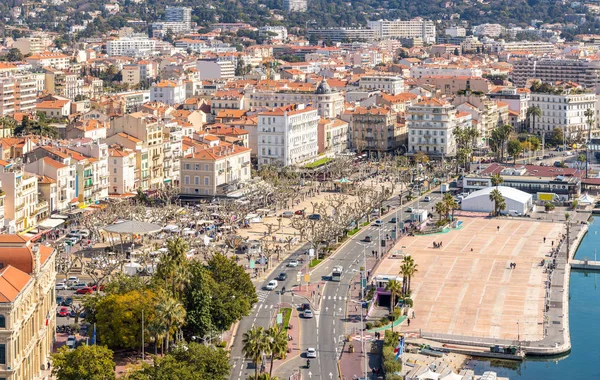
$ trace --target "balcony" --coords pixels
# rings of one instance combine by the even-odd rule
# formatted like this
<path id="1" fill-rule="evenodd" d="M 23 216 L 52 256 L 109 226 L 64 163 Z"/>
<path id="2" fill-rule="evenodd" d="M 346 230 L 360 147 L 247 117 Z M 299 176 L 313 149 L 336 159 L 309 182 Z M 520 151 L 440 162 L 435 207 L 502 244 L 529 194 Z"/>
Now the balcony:
<path id="1" fill-rule="evenodd" d="M 89 188 L 89 187 L 93 186 L 93 181 L 90 177 L 90 179 L 86 179 L 84 182 L 84 186 L 85 188 Z"/>

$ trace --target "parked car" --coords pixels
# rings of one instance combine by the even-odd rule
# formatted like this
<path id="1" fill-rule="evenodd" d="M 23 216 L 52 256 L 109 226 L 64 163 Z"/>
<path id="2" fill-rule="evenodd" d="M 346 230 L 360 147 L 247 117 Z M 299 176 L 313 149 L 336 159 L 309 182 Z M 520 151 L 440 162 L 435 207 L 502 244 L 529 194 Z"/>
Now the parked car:
<path id="1" fill-rule="evenodd" d="M 431 201 L 431 197 L 429 196 L 425 196 L 423 200 L 425 201 L 423 202 L 429 202 Z"/>
<path id="2" fill-rule="evenodd" d="M 79 278 L 76 276 L 71 276 L 65 281 L 67 285 L 76 284 L 74 283 L 79 283 Z"/>
<path id="3" fill-rule="evenodd" d="M 94 284 L 91 288 L 92 288 L 93 291 L 98 291 L 98 286 Z M 100 291 L 104 291 L 104 285 L 100 285 L 99 289 Z"/>
<path id="4" fill-rule="evenodd" d="M 298 215 L 304 216 L 305 215 L 305 211 L 303 210 L 298 210 L 293 214 Z"/>
<path id="5" fill-rule="evenodd" d="M 319 214 L 312 214 L 308 216 L 309 221 L 310 220 L 314 220 L 317 221 L 321 219 L 321 215 Z"/>
<path id="6" fill-rule="evenodd" d="M 74 349 L 77 341 L 75 336 L 73 335 L 69 335 L 66 342 L 66 346 L 70 349 Z"/>
<path id="7" fill-rule="evenodd" d="M 364 241 L 367 242 L 372 242 L 372 237 L 370 235 L 366 235 L 368 236 L 365 236 Z"/>
<path id="8" fill-rule="evenodd" d="M 294 214 L 292 211 L 286 211 L 282 213 L 281 216 L 285 218 L 292 218 Z"/>
<path id="9" fill-rule="evenodd" d="M 304 309 L 303 316 L 305 318 L 313 318 L 313 312 L 309 309 L 305 310 Z"/>
<path id="10" fill-rule="evenodd" d="M 69 238 L 78 238 L 80 239 L 82 235 L 81 234 L 79 230 L 71 230 L 66 236 Z"/>
<path id="11" fill-rule="evenodd" d="M 281 281 L 285 281 L 287 278 L 287 274 L 285 272 L 281 272 L 279 275 L 278 279 Z"/>
<path id="12" fill-rule="evenodd" d="M 60 307 L 57 311 L 57 316 L 62 317 L 67 317 L 69 314 L 69 309 L 66 307 Z"/>
<path id="13" fill-rule="evenodd" d="M 408 207 L 406 210 L 406 212 L 411 213 L 415 210 L 411 207 Z"/>
<path id="14" fill-rule="evenodd" d="M 91 234 L 90 231 L 83 229 L 84 230 L 80 230 L 79 232 L 82 238 L 89 238 Z"/>
<path id="15" fill-rule="evenodd" d="M 287 266 L 290 267 L 297 267 L 298 265 L 298 261 L 296 260 L 292 260 L 288 262 Z"/>
<path id="16" fill-rule="evenodd" d="M 306 355 L 307 358 L 316 358 L 317 356 L 316 349 L 314 348 L 307 348 Z"/>
<path id="17" fill-rule="evenodd" d="M 62 296 L 57 296 L 56 299 L 56 304 L 60 306 L 64 301 L 64 297 Z"/>
<path id="18" fill-rule="evenodd" d="M 376 220 L 373 224 L 373 226 L 377 227 L 381 227 L 383 225 L 383 221 L 381 220 Z"/>
<path id="19" fill-rule="evenodd" d="M 73 302 L 73 301 L 72 297 L 67 297 L 63 300 L 62 305 L 65 306 L 71 306 Z"/>
<path id="20" fill-rule="evenodd" d="M 76 294 L 89 294 L 93 293 L 93 292 L 92 288 L 88 287 L 83 287 L 76 290 Z"/>
<path id="21" fill-rule="evenodd" d="M 270 280 L 266 287 L 267 290 L 274 290 L 278 285 L 278 284 L 277 280 Z"/>
<path id="22" fill-rule="evenodd" d="M 390 223 L 394 223 L 393 224 L 397 223 L 397 219 L 398 218 L 395 217 L 391 218 Z"/>
<path id="23" fill-rule="evenodd" d="M 66 284 L 64 283 L 56 283 L 55 288 L 55 290 L 67 290 L 68 288 Z"/>
<path id="24" fill-rule="evenodd" d="M 308 303 L 303 303 L 302 306 L 302 311 L 309 310 L 310 310 L 310 304 Z"/>
<path id="25" fill-rule="evenodd" d="M 74 284 L 71 286 L 70 287 L 71 290 L 76 290 L 76 291 L 82 288 L 88 287 L 89 286 L 85 283 L 76 283 L 78 284 Z"/>

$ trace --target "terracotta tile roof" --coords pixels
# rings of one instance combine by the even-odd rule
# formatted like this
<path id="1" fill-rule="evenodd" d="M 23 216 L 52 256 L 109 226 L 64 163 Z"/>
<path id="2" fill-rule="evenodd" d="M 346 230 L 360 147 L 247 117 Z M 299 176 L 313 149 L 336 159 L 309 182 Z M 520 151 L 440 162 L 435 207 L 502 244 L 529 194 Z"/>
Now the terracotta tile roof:
<path id="1" fill-rule="evenodd" d="M 36 104 L 36 108 L 39 109 L 58 109 L 62 108 L 69 103 L 70 103 L 70 100 L 47 100 Z"/>
<path id="2" fill-rule="evenodd" d="M 0 303 L 9 303 L 15 301 L 15 300 L 31 279 L 30 275 L 10 265 L 9 265 L 0 270 Z"/>
<path id="3" fill-rule="evenodd" d="M 45 157 L 41 160 L 43 160 L 45 164 L 49 165 L 57 169 L 59 169 L 67 167 L 67 166 L 49 157 Z"/>
<path id="4" fill-rule="evenodd" d="M 186 156 L 186 158 L 190 158 L 202 160 L 212 160 L 216 161 L 227 157 L 251 151 L 251 149 L 232 144 L 222 142 L 221 145 L 194 152 L 193 154 Z"/>
<path id="5" fill-rule="evenodd" d="M 44 175 L 40 175 L 42 176 L 38 176 L 38 184 L 49 184 L 56 183 L 56 180 Z"/>
<path id="6" fill-rule="evenodd" d="M 43 265 L 53 253 L 54 252 L 54 248 L 47 246 L 43 245 L 39 245 L 40 263 L 40 265 Z"/>
<path id="7" fill-rule="evenodd" d="M 119 136 L 125 138 L 130 141 L 137 143 L 139 143 L 143 141 L 123 132 L 121 132 L 117 134 Z"/>
<path id="8" fill-rule="evenodd" d="M 274 116 L 283 116 L 287 113 L 288 116 L 299 114 L 307 112 L 314 111 L 315 109 L 316 108 L 309 107 L 305 107 L 305 108 L 300 110 L 298 109 L 293 109 L 296 107 L 293 105 L 289 105 L 291 106 L 273 108 L 273 110 L 259 113 L 259 115 Z"/>

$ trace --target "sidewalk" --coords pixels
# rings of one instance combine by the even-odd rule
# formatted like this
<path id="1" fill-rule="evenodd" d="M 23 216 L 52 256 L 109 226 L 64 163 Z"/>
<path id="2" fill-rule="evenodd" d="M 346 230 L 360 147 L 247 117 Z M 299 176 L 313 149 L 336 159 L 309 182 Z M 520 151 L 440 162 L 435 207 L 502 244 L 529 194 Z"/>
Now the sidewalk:
<path id="1" fill-rule="evenodd" d="M 299 285 L 296 286 L 291 289 L 294 295 L 295 296 L 299 296 L 309 302 L 314 310 L 320 310 L 320 306 L 322 297 L 322 291 L 324 288 L 326 281 L 319 281 L 321 282 Z M 302 301 L 303 304 L 306 301 Z"/>

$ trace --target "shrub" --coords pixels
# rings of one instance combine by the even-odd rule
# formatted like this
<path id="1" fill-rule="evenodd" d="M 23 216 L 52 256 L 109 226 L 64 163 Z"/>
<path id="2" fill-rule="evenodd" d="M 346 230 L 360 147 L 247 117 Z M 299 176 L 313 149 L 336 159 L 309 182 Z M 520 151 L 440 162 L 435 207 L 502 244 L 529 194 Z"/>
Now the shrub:
<path id="1" fill-rule="evenodd" d="M 380 320 L 381 324 L 384 325 L 388 324 L 389 322 L 389 318 L 387 317 L 381 317 Z"/>
<path id="2" fill-rule="evenodd" d="M 377 328 L 381 327 L 382 325 L 380 321 L 375 321 L 373 324 L 374 327 Z"/>
<path id="3" fill-rule="evenodd" d="M 367 330 L 371 330 L 373 327 L 373 323 L 371 322 L 367 322 L 365 325 Z"/>

